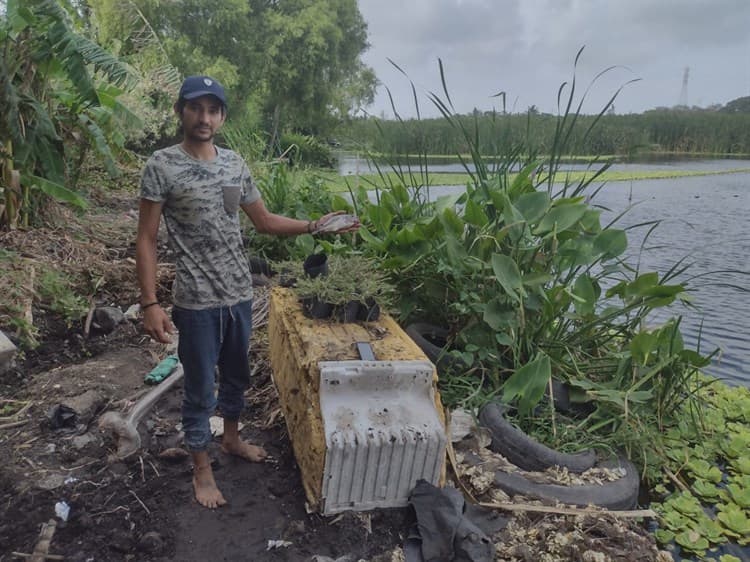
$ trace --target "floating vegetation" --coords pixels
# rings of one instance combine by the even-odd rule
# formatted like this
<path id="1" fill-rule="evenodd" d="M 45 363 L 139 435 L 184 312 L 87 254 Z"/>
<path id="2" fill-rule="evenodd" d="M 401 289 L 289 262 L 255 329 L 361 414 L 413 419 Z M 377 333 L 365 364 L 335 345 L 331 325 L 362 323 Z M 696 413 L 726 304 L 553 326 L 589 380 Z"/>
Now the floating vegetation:
<path id="1" fill-rule="evenodd" d="M 716 380 L 698 391 L 698 397 L 703 402 L 701 411 L 684 411 L 684 421 L 668 431 L 666 436 L 668 465 L 664 467 L 665 480 L 655 490 L 663 495 L 663 500 L 651 505 L 660 515 L 660 527 L 655 533 L 657 540 L 663 544 L 674 542 L 685 552 L 702 557 L 714 552 L 724 543 L 734 543 L 743 547 L 750 545 L 750 389 L 729 387 Z M 730 555 L 722 555 L 719 560 L 726 562 L 738 559 Z M 697 423 L 689 423 L 697 416 Z"/>

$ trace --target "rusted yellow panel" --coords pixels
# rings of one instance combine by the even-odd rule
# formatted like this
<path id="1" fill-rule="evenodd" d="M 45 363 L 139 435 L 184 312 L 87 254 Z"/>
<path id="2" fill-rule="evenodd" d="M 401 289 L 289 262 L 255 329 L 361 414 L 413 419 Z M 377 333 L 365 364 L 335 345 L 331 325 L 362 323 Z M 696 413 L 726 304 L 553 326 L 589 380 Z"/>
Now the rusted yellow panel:
<path id="1" fill-rule="evenodd" d="M 309 503 L 314 507 L 318 505 L 321 497 L 326 448 L 319 398 L 319 361 L 359 360 L 356 342 L 368 342 L 372 347 L 376 360 L 385 361 L 418 360 L 429 361 L 422 351 L 389 315 L 381 314 L 379 321 L 364 323 L 341 323 L 328 320 L 315 320 L 305 317 L 293 290 L 278 287 L 271 290 L 269 320 L 270 354 L 274 380 L 278 390 L 282 409 Z M 445 425 L 444 413 L 437 388 L 437 373 L 433 371 L 436 409 L 441 420 Z"/>

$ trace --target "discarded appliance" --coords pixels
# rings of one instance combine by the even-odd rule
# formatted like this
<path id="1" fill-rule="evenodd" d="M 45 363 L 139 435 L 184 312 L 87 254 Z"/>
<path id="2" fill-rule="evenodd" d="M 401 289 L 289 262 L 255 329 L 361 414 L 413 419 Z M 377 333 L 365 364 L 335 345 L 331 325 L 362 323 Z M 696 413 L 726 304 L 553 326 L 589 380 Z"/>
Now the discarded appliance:
<path id="1" fill-rule="evenodd" d="M 326 515 L 344 511 L 407 506 L 410 492 L 421 478 L 437 486 L 444 482 L 446 437 L 444 416 L 437 385 L 437 375 L 433 364 L 389 315 L 383 313 L 376 323 L 344 323 L 306 318 L 293 292 L 283 288 L 273 288 L 270 299 L 269 336 L 273 376 L 307 497 L 311 506 Z"/>

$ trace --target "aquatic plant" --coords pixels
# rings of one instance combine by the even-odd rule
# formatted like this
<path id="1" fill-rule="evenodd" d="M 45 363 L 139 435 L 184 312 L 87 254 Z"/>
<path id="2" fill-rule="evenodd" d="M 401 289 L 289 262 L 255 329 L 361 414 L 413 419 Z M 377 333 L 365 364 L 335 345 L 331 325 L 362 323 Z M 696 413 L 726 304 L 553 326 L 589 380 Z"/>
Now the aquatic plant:
<path id="1" fill-rule="evenodd" d="M 628 232 L 615 226 L 618 219 L 602 225 L 600 208 L 594 205 L 608 162 L 589 161 L 589 173 L 574 179 L 560 172 L 561 163 L 570 157 L 599 121 L 589 120 L 581 132 L 580 111 L 585 93 L 579 100 L 575 76 L 557 92 L 560 111 L 548 156 L 537 156 L 531 135 L 522 143 L 510 142 L 504 132 L 506 114 L 496 114 L 496 129 L 481 139 L 479 126 L 473 126 L 454 111 L 441 65 L 442 95 L 430 94 L 430 99 L 463 140 L 469 158 L 458 155 L 470 179 L 462 193 L 432 200 L 426 157 L 418 162 L 418 170 L 403 169 L 396 154 L 390 159 L 391 176 L 378 168 L 381 179 L 372 201 L 362 187 L 352 193 L 357 211 L 366 227 L 360 233 L 367 251 L 379 257 L 400 288 L 400 313 L 403 320 L 422 319 L 451 326 L 451 347 L 467 368 L 442 376 L 444 397 L 448 402 L 475 405 L 496 395 L 515 405 L 529 427 L 541 416 L 532 417 L 554 377 L 567 383 L 576 395 L 594 403 L 594 411 L 579 423 L 578 431 L 607 436 L 613 446 L 643 447 L 650 426 L 655 434 L 668 426 L 671 412 L 691 396 L 689 383 L 709 359 L 683 345 L 678 317 L 657 327 L 646 327 L 652 312 L 685 297 L 687 286 L 676 279 L 687 267 L 680 264 L 661 276 L 653 272 L 641 272 L 624 261 Z M 557 438 L 555 412 L 548 427 Z M 605 114 L 619 90 L 601 110 L 599 117 Z M 633 453 L 645 460 L 646 450 Z"/>
<path id="2" fill-rule="evenodd" d="M 702 556 L 708 551 L 728 542 L 733 542 L 741 546 L 750 546 L 750 409 L 750 391 L 746 388 L 731 388 L 718 381 L 700 377 L 700 388 L 696 391 L 702 414 L 701 424 L 687 423 L 696 414 L 686 405 L 674 414 L 681 421 L 669 430 L 663 443 L 666 448 L 665 463 L 662 469 L 662 483 L 653 489 L 662 498 L 651 505 L 660 515 L 660 527 L 654 535 L 663 545 L 675 541 L 684 551 Z"/>

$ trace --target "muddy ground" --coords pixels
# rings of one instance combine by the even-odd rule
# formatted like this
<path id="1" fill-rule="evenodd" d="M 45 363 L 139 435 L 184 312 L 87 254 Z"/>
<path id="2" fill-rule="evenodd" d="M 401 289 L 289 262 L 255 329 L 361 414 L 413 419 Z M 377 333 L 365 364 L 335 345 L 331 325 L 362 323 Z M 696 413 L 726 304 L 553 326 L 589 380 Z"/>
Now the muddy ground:
<path id="1" fill-rule="evenodd" d="M 163 459 L 164 450 L 182 447 L 179 427 L 181 388 L 170 390 L 140 426 L 143 448 L 125 461 L 109 460 L 115 442 L 96 425 L 100 415 L 107 410 L 127 410 L 148 388 L 142 379 L 168 352 L 142 335 L 138 320 L 126 320 L 106 334 L 82 320 L 69 326 L 36 302 L 31 309 L 41 346 L 20 355 L 14 368 L 0 378 L 0 399 L 26 409 L 0 423 L 0 562 L 19 559 L 40 546 L 40 529 L 45 522 L 57 522 L 47 551 L 53 558 L 74 561 L 306 561 L 321 557 L 345 560 L 404 560 L 401 547 L 415 519 L 409 508 L 327 517 L 307 511 L 303 488 L 273 387 L 262 328 L 255 333 L 251 361 L 257 366 L 243 421 L 243 436 L 264 445 L 270 454 L 268 462 L 253 465 L 219 453 L 217 440 L 212 449 L 214 472 L 229 505 L 212 512 L 197 505 L 192 494 L 190 461 L 183 457 Z M 63 219 L 46 228 L 0 235 L 3 247 L 20 252 L 39 268 L 60 268 L 101 277 L 91 305 L 115 305 L 125 310 L 138 299 L 132 256 L 137 202 L 133 193 L 94 193 L 99 205 L 84 218 L 63 213 Z M 606 516 L 577 518 L 540 514 L 511 516 L 509 526 L 495 538 L 498 560 L 657 560 L 657 551 L 650 536 L 637 523 L 620 523 Z M 160 299 L 168 303 L 171 271 L 166 254 L 160 270 Z M 56 504 L 69 506 L 67 522 L 56 516 Z M 284 541 L 281 546 L 269 550 L 269 541 Z M 13 338 L 12 327 L 0 326 Z M 59 415 L 73 410 L 75 417 Z"/>

